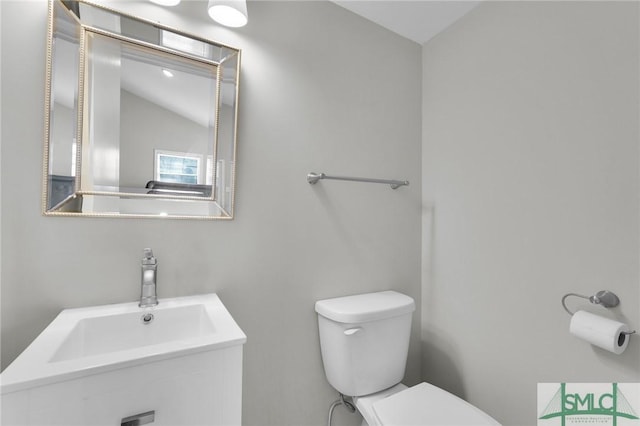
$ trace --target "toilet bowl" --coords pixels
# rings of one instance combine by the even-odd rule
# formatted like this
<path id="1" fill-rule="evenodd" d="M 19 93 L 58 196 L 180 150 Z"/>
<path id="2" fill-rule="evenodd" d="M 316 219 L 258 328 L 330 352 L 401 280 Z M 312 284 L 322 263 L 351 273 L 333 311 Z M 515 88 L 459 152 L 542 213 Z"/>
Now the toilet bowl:
<path id="1" fill-rule="evenodd" d="M 315 309 L 318 315 L 320 343 L 323 363 L 327 380 L 339 393 L 352 397 L 355 406 L 364 419 L 363 425 L 374 426 L 445 426 L 450 425 L 463 426 L 500 425 L 491 416 L 456 396 L 428 383 L 408 387 L 401 383 L 404 376 L 410 337 L 411 318 L 416 305 L 411 297 L 394 291 L 384 291 L 316 301 Z"/>
<path id="2" fill-rule="evenodd" d="M 353 398 L 356 407 L 364 419 L 362 426 L 383 426 L 387 425 L 400 426 L 479 426 L 500 425 L 497 421 L 476 407 L 454 395 L 428 383 L 424 382 L 411 387 L 400 384 L 375 394 Z"/>

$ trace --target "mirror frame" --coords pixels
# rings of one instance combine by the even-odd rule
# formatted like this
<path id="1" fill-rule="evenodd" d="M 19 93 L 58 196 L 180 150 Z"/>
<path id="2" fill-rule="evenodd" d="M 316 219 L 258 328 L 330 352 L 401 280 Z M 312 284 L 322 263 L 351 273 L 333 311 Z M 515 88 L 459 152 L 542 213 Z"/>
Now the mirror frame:
<path id="1" fill-rule="evenodd" d="M 49 0 L 47 39 L 44 127 L 43 183 L 42 204 L 43 214 L 47 216 L 131 218 L 160 218 L 214 220 L 232 220 L 234 215 L 237 150 L 237 128 L 241 50 L 206 39 L 154 22 L 85 0 L 73 1 L 74 5 L 85 4 L 112 14 L 139 22 L 161 31 L 167 31 L 220 49 L 228 53 L 219 61 L 190 54 L 179 50 L 157 45 L 141 40 L 83 23 L 69 7 L 62 0 Z M 213 170 L 211 196 L 206 197 L 149 193 L 145 194 L 121 192 L 93 191 L 83 191 L 81 186 L 82 150 L 85 144 L 86 124 L 88 119 L 85 115 L 88 92 L 85 86 L 87 53 L 86 48 L 88 33 L 105 35 L 126 43 L 131 43 L 151 49 L 162 55 L 174 55 L 215 66 L 216 74 L 215 110 L 213 140 L 208 142 L 213 144 Z M 73 181 L 73 192 L 62 201 L 49 209 L 49 198 L 51 187 L 51 133 L 54 114 L 52 100 L 54 53 L 55 11 L 57 5 L 79 26 L 79 38 L 78 87 L 74 97 L 77 110 L 75 119 L 76 157 L 75 176 L 70 176 L 68 180 Z M 220 215 L 151 213 L 89 212 L 74 211 L 86 196 L 117 197 L 121 199 L 154 200 L 164 200 L 207 203 L 209 208 L 218 208 Z M 232 157 L 229 174 L 231 181 L 229 192 L 229 206 L 225 209 L 219 204 L 220 196 L 217 185 L 220 113 L 222 80 L 227 78 L 235 85 L 231 123 L 229 127 L 232 134 L 229 142 L 231 146 L 230 153 Z M 228 62 L 232 64 L 231 68 L 235 67 L 234 74 L 231 78 L 223 76 L 224 65 Z"/>

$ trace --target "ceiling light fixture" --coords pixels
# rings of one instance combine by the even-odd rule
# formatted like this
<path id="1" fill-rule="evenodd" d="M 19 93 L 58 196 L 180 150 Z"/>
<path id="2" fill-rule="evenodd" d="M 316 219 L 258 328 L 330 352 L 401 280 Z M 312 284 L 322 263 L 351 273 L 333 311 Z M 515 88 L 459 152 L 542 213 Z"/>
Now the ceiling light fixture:
<path id="1" fill-rule="evenodd" d="M 154 3 L 165 6 L 174 6 L 180 3 L 181 0 L 148 0 L 150 1 L 153 3 Z"/>
<path id="2" fill-rule="evenodd" d="M 209 0 L 208 7 L 208 14 L 213 20 L 225 26 L 232 27 L 241 27 L 247 24 L 248 20 L 248 17 L 246 0 Z"/>

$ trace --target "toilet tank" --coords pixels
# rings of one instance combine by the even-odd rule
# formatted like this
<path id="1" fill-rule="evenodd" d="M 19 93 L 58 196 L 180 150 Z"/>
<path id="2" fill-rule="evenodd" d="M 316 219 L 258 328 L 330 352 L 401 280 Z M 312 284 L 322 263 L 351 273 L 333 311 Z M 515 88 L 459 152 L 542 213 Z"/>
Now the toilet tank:
<path id="1" fill-rule="evenodd" d="M 404 376 L 409 344 L 412 313 L 415 309 L 414 299 L 396 291 L 384 291 L 316 301 L 315 308 L 318 316 L 321 351 L 326 376 L 330 384 L 342 394 L 350 396 L 360 396 L 377 392 L 400 383 Z"/>

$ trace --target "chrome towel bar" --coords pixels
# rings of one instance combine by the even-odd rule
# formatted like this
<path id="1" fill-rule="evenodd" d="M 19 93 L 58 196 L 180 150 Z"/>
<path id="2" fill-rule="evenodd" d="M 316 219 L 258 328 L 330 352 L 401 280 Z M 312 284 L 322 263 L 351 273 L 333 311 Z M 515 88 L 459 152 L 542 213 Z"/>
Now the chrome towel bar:
<path id="1" fill-rule="evenodd" d="M 324 173 L 318 173 L 312 172 L 307 175 L 307 180 L 309 184 L 316 184 L 318 180 L 325 179 L 351 181 L 373 183 L 387 184 L 391 186 L 392 189 L 396 189 L 401 186 L 409 185 L 409 181 L 405 180 L 404 181 L 396 180 L 381 179 L 367 178 L 355 177 L 333 176 L 327 175 Z"/>

